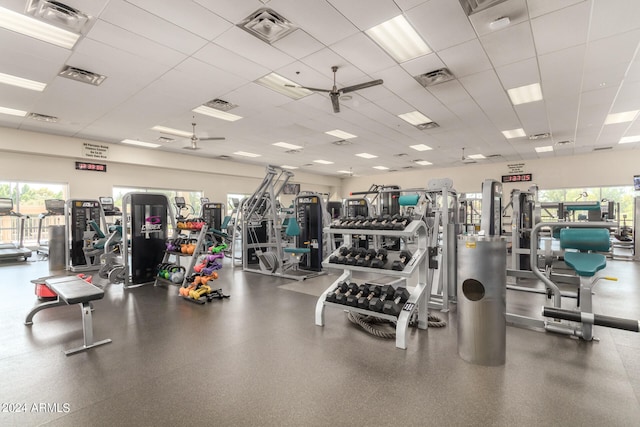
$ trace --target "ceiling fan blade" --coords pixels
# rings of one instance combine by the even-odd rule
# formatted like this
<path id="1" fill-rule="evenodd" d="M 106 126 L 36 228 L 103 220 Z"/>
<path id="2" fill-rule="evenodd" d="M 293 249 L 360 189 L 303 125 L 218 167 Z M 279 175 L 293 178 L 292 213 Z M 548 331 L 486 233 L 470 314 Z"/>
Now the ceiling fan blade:
<path id="1" fill-rule="evenodd" d="M 285 87 L 299 88 L 308 90 L 312 91 L 321 92 L 325 92 L 330 93 L 331 91 L 332 90 L 316 88 L 302 86 L 296 85 L 285 84 Z"/>
<path id="2" fill-rule="evenodd" d="M 339 93 L 331 93 L 330 96 L 332 102 L 333 108 L 334 113 L 338 113 L 340 112 L 339 97 Z"/>
<path id="3" fill-rule="evenodd" d="M 201 138 L 198 138 L 199 141 L 205 141 L 220 140 L 224 140 L 227 138 L 223 137 L 205 137 Z"/>
<path id="4" fill-rule="evenodd" d="M 340 92 L 345 93 L 351 92 L 362 89 L 378 85 L 383 84 L 383 80 L 379 79 L 377 80 L 376 80 L 359 84 L 346 87 L 341 89 Z"/>

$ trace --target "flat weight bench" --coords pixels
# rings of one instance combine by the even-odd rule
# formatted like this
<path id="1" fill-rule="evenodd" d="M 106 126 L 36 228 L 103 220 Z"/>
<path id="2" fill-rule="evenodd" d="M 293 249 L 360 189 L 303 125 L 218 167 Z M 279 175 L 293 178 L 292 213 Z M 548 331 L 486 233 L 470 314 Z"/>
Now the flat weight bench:
<path id="1" fill-rule="evenodd" d="M 84 344 L 80 347 L 64 351 L 67 356 L 111 342 L 111 339 L 107 339 L 96 342 L 93 341 L 93 334 L 92 311 L 91 301 L 104 298 L 104 291 L 101 289 L 75 276 L 54 276 L 44 280 L 45 284 L 58 295 L 57 300 L 40 304 L 34 307 L 27 316 L 25 321 L 25 325 L 29 326 L 33 325 L 33 318 L 36 313 L 45 309 L 55 307 L 74 304 L 80 304 L 82 311 L 83 332 Z"/>

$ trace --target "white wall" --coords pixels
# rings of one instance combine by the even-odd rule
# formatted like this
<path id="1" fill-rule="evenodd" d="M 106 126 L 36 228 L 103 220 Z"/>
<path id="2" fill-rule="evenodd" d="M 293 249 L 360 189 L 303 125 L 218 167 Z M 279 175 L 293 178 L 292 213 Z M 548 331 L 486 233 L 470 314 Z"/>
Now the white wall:
<path id="1" fill-rule="evenodd" d="M 357 177 L 346 179 L 343 186 L 343 197 L 354 191 L 363 191 L 368 189 L 372 183 L 387 185 L 398 185 L 402 188 L 424 188 L 431 178 L 453 178 L 454 188 L 460 193 L 480 193 L 482 182 L 486 179 L 494 179 L 500 181 L 502 175 L 511 174 L 508 164 L 523 164 L 522 169 L 524 173 L 533 173 L 533 182 L 543 189 L 615 186 L 633 186 L 633 176 L 640 174 L 640 152 L 633 150 L 630 151 L 619 151 L 603 152 L 565 157 L 552 157 L 541 159 L 513 162 L 492 162 L 462 165 L 458 167 L 436 169 L 431 167 L 422 167 L 418 170 L 403 172 L 394 172 L 373 177 Z M 526 190 L 532 183 L 521 183 L 519 184 L 503 184 L 503 196 L 508 197 L 512 189 L 516 188 Z"/>
<path id="2" fill-rule="evenodd" d="M 69 184 L 70 198 L 86 198 L 95 199 L 100 196 L 111 195 L 113 186 L 155 188 L 201 191 L 212 201 L 225 201 L 228 193 L 253 193 L 265 177 L 265 167 L 215 159 L 163 152 L 155 150 L 38 133 L 0 127 L 0 180 L 65 183 Z M 341 182 L 339 178 L 315 175 L 293 171 L 295 175 L 290 182 L 301 184 L 301 190 L 331 193 L 337 198 L 340 192 Z M 86 157 L 82 143 L 88 143 L 108 146 L 106 160 Z M 75 161 L 93 162 L 107 165 L 107 173 L 75 170 Z"/>

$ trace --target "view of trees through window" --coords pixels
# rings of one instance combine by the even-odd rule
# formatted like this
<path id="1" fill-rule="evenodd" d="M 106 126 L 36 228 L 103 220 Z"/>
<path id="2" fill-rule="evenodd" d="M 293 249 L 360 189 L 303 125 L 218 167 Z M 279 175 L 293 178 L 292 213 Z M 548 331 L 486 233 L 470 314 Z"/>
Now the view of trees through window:
<path id="1" fill-rule="evenodd" d="M 598 201 L 604 204 L 610 201 L 614 202 L 620 206 L 620 210 L 618 220 L 622 223 L 626 215 L 626 222 L 628 226 L 632 226 L 633 216 L 634 197 L 639 196 L 632 186 L 622 186 L 618 187 L 605 187 L 583 188 L 540 190 L 538 193 L 538 198 L 540 202 L 553 202 Z"/>
<path id="2" fill-rule="evenodd" d="M 38 227 L 40 226 L 39 215 L 45 212 L 45 199 L 59 199 L 66 200 L 67 194 L 67 185 L 55 183 L 40 183 L 0 181 L 0 198 L 10 198 L 13 202 L 13 211 L 24 215 L 25 221 L 24 245 L 31 247 L 37 246 Z M 19 218 L 11 216 L 1 216 L 0 221 L 0 241 L 16 243 L 19 239 Z M 43 231 L 42 239 L 46 238 L 48 225 L 60 223 L 64 223 L 64 218 L 48 218 L 42 223 Z"/>

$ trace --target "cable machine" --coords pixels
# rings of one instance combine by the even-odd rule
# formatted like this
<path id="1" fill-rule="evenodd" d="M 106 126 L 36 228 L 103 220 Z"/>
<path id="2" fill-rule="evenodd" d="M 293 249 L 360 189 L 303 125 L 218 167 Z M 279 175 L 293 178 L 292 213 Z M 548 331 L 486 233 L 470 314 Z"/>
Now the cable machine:
<path id="1" fill-rule="evenodd" d="M 94 242 L 106 236 L 99 236 L 100 230 L 106 229 L 106 219 L 99 200 L 89 200 L 69 199 L 65 205 L 65 221 L 67 237 L 65 240 L 65 258 L 66 269 L 73 272 L 81 272 L 94 270 L 98 270 L 100 267 L 98 250 L 94 246 Z"/>

